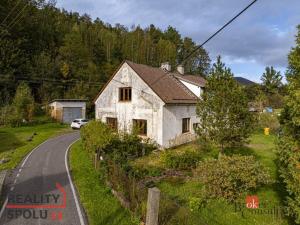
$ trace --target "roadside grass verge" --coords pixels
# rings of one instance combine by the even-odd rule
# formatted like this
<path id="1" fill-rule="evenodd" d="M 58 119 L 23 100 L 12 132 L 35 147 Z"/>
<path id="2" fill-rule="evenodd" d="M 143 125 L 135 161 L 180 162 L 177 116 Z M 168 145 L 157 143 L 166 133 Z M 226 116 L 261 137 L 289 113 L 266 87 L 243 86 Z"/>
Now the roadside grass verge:
<path id="1" fill-rule="evenodd" d="M 115 197 L 111 194 L 111 190 L 104 184 L 100 177 L 100 172 L 95 170 L 87 152 L 83 149 L 81 141 L 77 141 L 71 148 L 69 157 L 72 176 L 75 185 L 79 193 L 81 203 L 86 211 L 90 225 L 134 225 L 138 224 L 138 220 L 132 217 L 129 211 L 123 208 Z"/>
<path id="2" fill-rule="evenodd" d="M 6 169 L 11 169 L 15 168 L 28 153 L 37 146 L 49 138 L 58 135 L 72 131 L 67 125 L 62 125 L 58 123 L 47 123 L 45 124 L 41 124 L 29 126 L 15 127 L 17 128 L 7 127 L 0 127 L 0 159 L 9 159 L 10 161 L 6 163 L 0 164 L 0 171 Z M 28 138 L 34 134 L 32 133 L 36 133 L 31 141 L 27 141 Z"/>

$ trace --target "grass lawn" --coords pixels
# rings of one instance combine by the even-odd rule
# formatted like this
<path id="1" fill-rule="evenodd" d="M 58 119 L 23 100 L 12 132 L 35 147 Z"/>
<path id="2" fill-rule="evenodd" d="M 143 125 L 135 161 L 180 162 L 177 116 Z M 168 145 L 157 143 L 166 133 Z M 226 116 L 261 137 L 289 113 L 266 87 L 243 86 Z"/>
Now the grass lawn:
<path id="1" fill-rule="evenodd" d="M 7 127 L 0 127 L 0 159 L 10 159 L 10 161 L 6 163 L 0 165 L 0 170 L 9 169 L 16 167 L 27 154 L 38 145 L 46 140 L 50 137 L 71 131 L 71 130 L 67 125 L 63 125 L 56 123 L 48 123 L 36 125 L 19 127 L 15 128 Z M 26 141 L 34 133 L 38 134 L 34 136 L 32 141 Z"/>
<path id="2" fill-rule="evenodd" d="M 187 179 L 182 182 L 178 182 L 170 180 L 164 180 L 159 183 L 158 186 L 162 192 L 173 199 L 176 199 L 181 205 L 183 209 L 176 212 L 177 214 L 189 212 L 188 215 L 180 216 L 186 218 L 184 225 L 201 225 L 201 224 L 216 225 L 287 225 L 288 223 L 286 219 L 279 216 L 277 217 L 266 213 L 259 215 L 254 215 L 251 209 L 244 210 L 244 217 L 239 210 L 239 207 L 235 208 L 235 205 L 227 203 L 221 200 L 216 200 L 209 202 L 205 208 L 191 212 L 189 209 L 189 203 L 192 198 L 200 196 L 202 185 L 192 179 Z M 263 208 L 270 210 L 282 206 L 280 195 L 280 186 L 276 181 L 277 176 L 275 160 L 276 160 L 275 146 L 274 142 L 276 139 L 275 135 L 265 136 L 262 131 L 261 133 L 255 133 L 251 136 L 249 145 L 235 152 L 235 154 L 250 155 L 254 155 L 268 170 L 275 183 L 264 187 L 260 189 L 255 193 L 248 193 L 258 195 L 260 203 L 264 203 L 267 205 Z M 151 166 L 164 167 L 162 160 L 159 153 L 153 153 L 148 156 L 139 159 L 133 164 L 144 167 Z M 190 144 L 184 145 L 171 150 L 180 153 L 189 150 L 197 150 L 197 143 L 192 143 Z M 207 157 L 218 157 L 218 152 L 214 149 L 211 153 L 204 153 Z M 244 202 L 244 198 L 240 200 Z"/>
<path id="3" fill-rule="evenodd" d="M 105 184 L 101 181 L 99 172 L 95 170 L 87 152 L 83 150 L 82 145 L 80 140 L 72 146 L 70 154 L 70 163 L 72 174 L 73 179 L 78 191 L 80 196 L 80 200 L 84 207 L 87 213 L 90 225 L 133 225 L 138 224 L 138 221 L 130 215 L 130 212 L 122 207 L 116 198 L 111 194 L 111 190 L 105 186 Z"/>

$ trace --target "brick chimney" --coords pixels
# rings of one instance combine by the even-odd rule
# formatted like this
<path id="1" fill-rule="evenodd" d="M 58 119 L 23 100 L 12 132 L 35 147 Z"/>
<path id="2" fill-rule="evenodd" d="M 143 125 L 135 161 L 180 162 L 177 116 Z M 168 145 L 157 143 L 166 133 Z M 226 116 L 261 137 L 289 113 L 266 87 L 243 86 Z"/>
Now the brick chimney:
<path id="1" fill-rule="evenodd" d="M 165 62 L 161 64 L 161 69 L 165 70 L 170 72 L 171 70 L 171 64 L 170 66 L 169 62 Z"/>

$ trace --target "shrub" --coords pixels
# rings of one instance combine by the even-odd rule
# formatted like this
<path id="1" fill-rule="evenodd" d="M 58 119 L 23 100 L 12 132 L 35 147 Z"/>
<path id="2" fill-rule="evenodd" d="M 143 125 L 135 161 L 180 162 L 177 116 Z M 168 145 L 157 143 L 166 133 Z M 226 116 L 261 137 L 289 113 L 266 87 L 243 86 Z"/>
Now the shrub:
<path id="1" fill-rule="evenodd" d="M 187 170 L 190 169 L 195 168 L 197 163 L 199 162 L 201 158 L 199 153 L 197 152 L 191 151 L 187 151 L 181 154 L 174 153 L 170 151 L 167 151 L 167 152 L 163 154 L 163 161 L 167 168 L 183 170 Z"/>
<path id="2" fill-rule="evenodd" d="M 158 177 L 162 175 L 163 173 L 163 169 L 158 167 L 152 166 L 143 167 L 137 166 L 132 166 L 132 174 L 137 178 L 142 179 L 146 177 Z"/>
<path id="3" fill-rule="evenodd" d="M 108 126 L 100 121 L 96 121 L 95 120 L 91 121 L 87 124 L 81 129 L 81 135 L 84 146 L 84 148 L 90 152 L 91 153 L 102 151 L 115 140 L 116 140 L 116 136 Z"/>
<path id="4" fill-rule="evenodd" d="M 25 121 L 27 122 L 32 120 L 35 108 L 34 98 L 33 97 L 31 93 L 31 89 L 30 88 L 26 83 L 23 82 L 18 85 L 11 107 L 10 105 L 10 113 L 8 117 L 8 123 L 12 126 L 19 126 Z"/>
<path id="5" fill-rule="evenodd" d="M 296 142 L 292 137 L 286 136 L 281 136 L 277 145 L 278 149 L 279 170 L 280 176 L 284 185 L 286 189 L 286 193 L 288 193 L 286 197 L 286 209 L 287 215 L 294 219 L 296 224 L 300 224 L 300 184 L 300 154 L 299 147 Z"/>
<path id="6" fill-rule="evenodd" d="M 117 158 L 122 159 L 128 160 L 129 159 L 134 159 L 148 154 L 153 151 L 156 147 L 152 143 L 148 142 L 143 143 L 141 138 L 137 135 L 136 134 L 120 133 L 118 137 L 118 139 L 111 143 L 111 145 L 107 147 L 107 151 L 106 153 L 111 155 L 112 156 L 117 160 Z"/>
<path id="7" fill-rule="evenodd" d="M 153 150 L 155 146 L 147 142 L 142 142 L 141 138 L 134 134 L 122 133 L 116 133 L 105 124 L 99 121 L 91 121 L 81 129 L 83 143 L 86 150 L 92 153 L 97 152 L 98 156 L 101 155 L 104 159 L 100 164 L 100 169 L 102 174 L 101 178 L 106 180 L 113 189 L 118 192 L 119 196 L 135 215 L 143 216 L 143 209 L 142 205 L 146 198 L 147 189 L 140 185 L 140 180 L 146 176 L 159 176 L 161 172 L 159 169 L 153 168 L 137 170 L 130 165 L 130 160 L 143 156 Z"/>
<path id="8" fill-rule="evenodd" d="M 267 127 L 271 129 L 271 131 L 275 132 L 279 130 L 280 126 L 279 122 L 278 117 L 275 113 L 261 113 L 258 117 L 258 127 L 259 129 L 263 129 Z"/>
<path id="9" fill-rule="evenodd" d="M 199 164 L 195 171 L 195 174 L 199 181 L 204 184 L 204 193 L 207 198 L 218 198 L 222 197 L 230 201 L 233 201 L 239 197 L 244 193 L 247 192 L 256 190 L 259 187 L 270 182 L 270 177 L 264 168 L 257 162 L 253 156 L 245 156 L 235 155 L 230 157 L 228 156 L 223 156 L 218 160 L 214 159 L 210 159 L 206 161 Z"/>

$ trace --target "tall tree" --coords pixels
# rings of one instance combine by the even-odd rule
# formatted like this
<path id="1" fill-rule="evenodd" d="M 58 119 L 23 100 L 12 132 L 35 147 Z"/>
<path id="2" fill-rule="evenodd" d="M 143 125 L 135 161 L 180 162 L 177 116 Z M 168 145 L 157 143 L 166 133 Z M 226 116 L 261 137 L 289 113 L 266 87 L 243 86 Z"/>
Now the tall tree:
<path id="1" fill-rule="evenodd" d="M 65 96 L 85 96 L 91 101 L 102 86 L 109 78 L 121 62 L 126 59 L 136 62 L 157 67 L 164 61 L 168 61 L 173 65 L 180 63 L 182 58 L 194 49 L 195 44 L 191 38 L 182 38 L 176 28 L 170 26 L 164 31 L 152 25 L 144 29 L 139 26 L 134 26 L 130 29 L 118 24 L 113 26 L 98 19 L 94 21 L 86 14 L 81 16 L 75 12 L 69 12 L 55 8 L 55 1 L 37 0 L 0 0 L 0 75 L 0 104 L 11 103 L 12 97 L 8 99 L 4 96 L 14 96 L 18 82 L 25 79 L 31 88 L 36 101 L 45 103 L 53 98 L 61 98 Z M 204 74 L 209 66 L 209 58 L 206 50 L 202 49 L 186 61 L 186 73 Z M 9 25 L 16 14 L 12 15 L 5 20 L 8 12 L 12 11 L 19 12 L 25 5 L 27 6 L 13 26 Z M 78 93 L 82 86 L 84 90 Z M 93 87 L 98 84 L 98 88 Z"/>
<path id="2" fill-rule="evenodd" d="M 298 34 L 296 37 L 296 46 L 291 51 L 288 57 L 289 67 L 288 66 L 287 78 L 288 86 L 287 84 L 288 93 L 286 100 L 284 109 L 281 114 L 280 121 L 282 125 L 282 131 L 278 145 L 279 169 L 283 183 L 286 189 L 287 214 L 293 219 L 296 224 L 300 224 L 300 152 L 300 24 L 298 27 Z"/>
<path id="3" fill-rule="evenodd" d="M 196 130 L 201 140 L 207 142 L 207 141 L 212 142 L 218 145 L 220 149 L 220 155 L 224 154 L 224 148 L 243 144 L 249 136 L 252 129 L 253 119 L 252 115 L 249 111 L 247 98 L 242 88 L 234 79 L 231 70 L 224 65 L 221 61 L 221 57 L 219 56 L 210 73 L 207 77 L 206 87 L 197 107 L 197 114 L 201 121 L 197 130 Z"/>
<path id="4" fill-rule="evenodd" d="M 186 60 L 185 59 L 184 65 L 187 72 L 192 74 L 205 76 L 208 75 L 210 68 L 210 63 L 211 61 L 208 55 L 208 54 L 204 48 L 201 48 L 198 50 Z M 180 47 L 179 51 L 178 62 L 181 63 L 185 57 L 191 53 L 197 46 L 196 45 L 191 38 L 185 37 L 182 43 L 181 49 Z"/>
<path id="5" fill-rule="evenodd" d="M 16 126 L 20 125 L 23 121 L 23 120 L 28 121 L 26 122 L 31 121 L 34 113 L 34 100 L 32 95 L 31 90 L 27 84 L 23 82 L 19 84 L 11 106 L 11 111 L 9 116 L 11 125 Z"/>
<path id="6" fill-rule="evenodd" d="M 262 83 L 267 93 L 271 94 L 276 93 L 278 93 L 279 89 L 282 85 L 282 76 L 280 72 L 281 71 L 276 71 L 272 66 L 270 67 L 266 67 L 264 72 L 261 78 Z"/>

